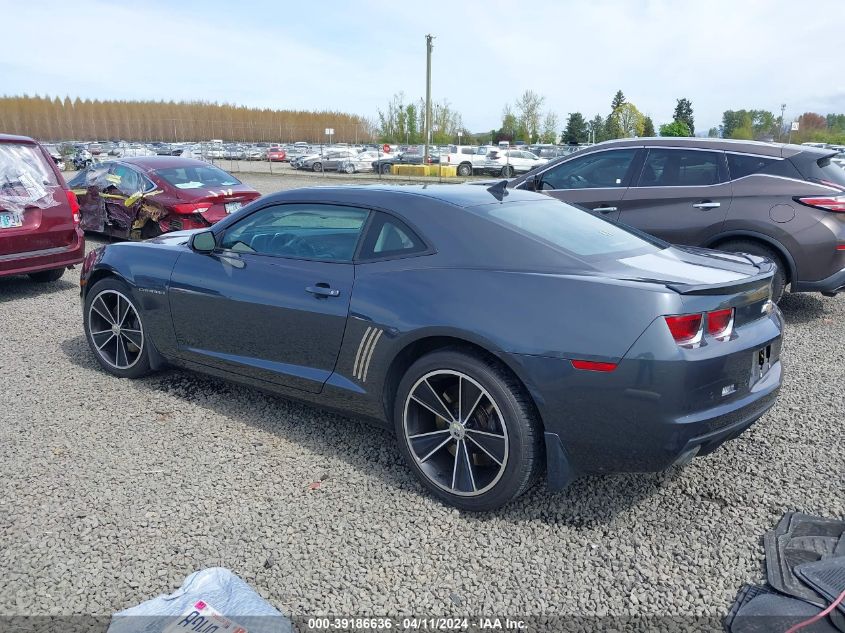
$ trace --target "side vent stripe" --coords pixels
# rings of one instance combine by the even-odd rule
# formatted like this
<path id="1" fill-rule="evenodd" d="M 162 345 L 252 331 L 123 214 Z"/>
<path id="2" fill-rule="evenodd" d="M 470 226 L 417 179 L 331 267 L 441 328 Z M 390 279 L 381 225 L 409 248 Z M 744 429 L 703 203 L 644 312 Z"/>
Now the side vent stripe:
<path id="1" fill-rule="evenodd" d="M 370 334 L 373 328 L 368 326 L 358 346 L 354 364 L 353 369 L 353 373 L 357 378 L 358 374 L 359 366 L 363 348 L 366 341 Z"/>
<path id="2" fill-rule="evenodd" d="M 355 374 L 358 379 L 361 380 L 363 376 L 364 363 L 369 353 L 369 351 L 373 341 L 380 330 L 374 327 L 364 346 L 361 357 L 356 374 Z"/>
<path id="3" fill-rule="evenodd" d="M 382 334 L 383 334 L 383 330 L 379 329 L 370 347 L 369 353 L 366 360 L 363 373 L 363 382 L 366 382 L 371 361 L 376 347 Z"/>

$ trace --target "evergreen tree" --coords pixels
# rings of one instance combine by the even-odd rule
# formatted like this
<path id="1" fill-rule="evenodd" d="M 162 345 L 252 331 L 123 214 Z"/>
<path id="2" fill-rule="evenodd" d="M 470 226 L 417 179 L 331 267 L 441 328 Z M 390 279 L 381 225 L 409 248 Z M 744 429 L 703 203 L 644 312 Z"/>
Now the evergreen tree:
<path id="1" fill-rule="evenodd" d="M 674 121 L 685 123 L 690 132 L 689 136 L 693 136 L 695 131 L 694 124 L 693 109 L 690 100 L 682 98 L 677 100 L 673 118 Z"/>
<path id="2" fill-rule="evenodd" d="M 580 112 L 569 113 L 567 120 L 566 127 L 563 133 L 563 142 L 567 144 L 574 144 L 586 142 L 590 139 L 590 130 L 588 124 Z"/>

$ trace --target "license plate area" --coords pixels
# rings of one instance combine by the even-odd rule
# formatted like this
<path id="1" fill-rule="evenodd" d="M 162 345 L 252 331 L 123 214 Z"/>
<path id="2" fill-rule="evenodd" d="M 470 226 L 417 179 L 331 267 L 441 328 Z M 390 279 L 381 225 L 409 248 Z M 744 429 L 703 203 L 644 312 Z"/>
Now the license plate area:
<path id="1" fill-rule="evenodd" d="M 771 367 L 772 344 L 757 350 L 753 353 L 750 386 L 752 386 L 764 378 L 768 373 Z"/>
<path id="2" fill-rule="evenodd" d="M 241 209 L 243 205 L 239 200 L 234 202 L 230 202 L 225 204 L 225 209 L 227 214 L 231 214 Z"/>
<path id="3" fill-rule="evenodd" d="M 23 214 L 16 212 L 0 212 L 0 229 L 14 228 L 23 226 Z"/>

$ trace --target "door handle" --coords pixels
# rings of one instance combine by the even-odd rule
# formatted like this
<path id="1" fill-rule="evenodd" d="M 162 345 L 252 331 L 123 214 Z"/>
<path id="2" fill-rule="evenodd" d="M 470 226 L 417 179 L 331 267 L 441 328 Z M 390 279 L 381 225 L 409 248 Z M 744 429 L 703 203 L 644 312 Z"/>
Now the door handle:
<path id="1" fill-rule="evenodd" d="M 702 209 L 709 209 L 721 207 L 719 202 L 705 201 L 701 202 L 691 205 L 695 208 Z"/>
<path id="2" fill-rule="evenodd" d="M 306 291 L 318 297 L 336 297 L 340 295 L 340 290 L 330 288 L 327 284 L 317 284 L 315 285 L 306 287 Z"/>
<path id="3" fill-rule="evenodd" d="M 613 206 L 604 206 L 602 207 L 597 207 L 592 210 L 598 212 L 603 213 L 609 213 L 618 211 L 617 207 Z"/>

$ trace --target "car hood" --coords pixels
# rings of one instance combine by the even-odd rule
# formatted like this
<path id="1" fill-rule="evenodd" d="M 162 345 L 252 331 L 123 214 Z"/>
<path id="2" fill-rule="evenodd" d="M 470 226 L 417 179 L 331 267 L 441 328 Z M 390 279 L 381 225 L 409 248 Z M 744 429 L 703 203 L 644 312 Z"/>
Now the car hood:
<path id="1" fill-rule="evenodd" d="M 193 229 L 191 230 L 187 230 L 168 232 L 154 238 L 146 240 L 147 243 L 170 245 L 182 245 L 187 244 L 192 234 L 205 229 Z"/>

